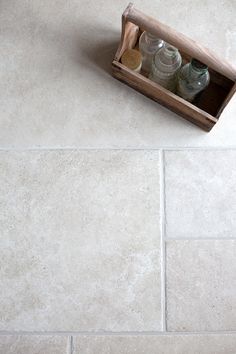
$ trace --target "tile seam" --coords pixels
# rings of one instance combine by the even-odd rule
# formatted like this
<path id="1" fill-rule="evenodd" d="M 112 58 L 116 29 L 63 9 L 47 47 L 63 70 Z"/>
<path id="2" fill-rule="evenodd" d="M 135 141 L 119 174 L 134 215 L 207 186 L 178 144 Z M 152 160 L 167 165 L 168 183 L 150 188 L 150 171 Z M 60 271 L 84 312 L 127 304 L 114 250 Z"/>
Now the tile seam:
<path id="1" fill-rule="evenodd" d="M 175 331 L 177 332 L 167 331 L 166 332 L 160 331 L 123 331 L 118 332 L 106 331 L 103 332 L 99 331 L 50 331 L 46 332 L 34 331 L 0 331 L 0 336 L 40 336 L 69 336 L 70 340 L 75 336 L 153 336 L 160 336 L 165 335 L 163 336 L 193 335 L 236 335 L 236 330 L 226 330 L 224 331 L 197 331 L 181 332 Z M 72 340 L 72 346 L 73 344 L 73 339 Z"/>
<path id="2" fill-rule="evenodd" d="M 73 336 L 70 336 L 70 343 L 69 354 L 73 354 L 74 353 L 74 349 Z"/>
<path id="3" fill-rule="evenodd" d="M 225 151 L 236 150 L 236 146 L 229 146 L 225 147 L 221 146 L 204 147 L 204 146 L 194 147 L 174 146 L 176 147 L 160 146 L 155 148 L 149 147 L 143 147 L 141 148 L 136 146 L 132 147 L 94 147 L 64 146 L 66 147 L 60 146 L 51 147 L 53 146 L 46 146 L 40 147 L 34 146 L 36 147 L 0 147 L 0 151 L 18 152 L 39 151 L 161 151 L 159 150 L 166 151 Z"/>
<path id="4" fill-rule="evenodd" d="M 190 238 L 192 237 L 183 238 L 185 237 L 180 238 L 176 237 L 175 239 L 174 237 L 168 238 L 166 236 L 165 240 L 166 242 L 175 241 L 236 241 L 236 237 L 202 237 L 196 238 L 197 237 Z"/>
<path id="5" fill-rule="evenodd" d="M 166 323 L 166 284 L 165 263 L 165 200 L 164 179 L 164 153 L 162 149 L 160 152 L 160 164 L 159 168 L 160 178 L 160 229 L 161 237 L 160 241 L 161 251 L 161 257 L 160 261 L 161 271 L 161 295 L 162 315 L 162 329 L 165 333 L 167 328 Z"/>
<path id="6" fill-rule="evenodd" d="M 167 267 L 166 248 L 166 243 L 167 233 L 166 228 L 167 222 L 166 203 L 166 168 L 165 157 L 165 153 L 164 149 L 162 153 L 163 155 L 163 200 L 163 213 L 164 217 L 163 222 L 163 238 L 164 250 L 164 254 L 165 278 L 165 321 L 166 331 L 168 331 L 168 322 L 167 317 L 168 319 L 167 313 L 168 315 L 167 308 Z"/>

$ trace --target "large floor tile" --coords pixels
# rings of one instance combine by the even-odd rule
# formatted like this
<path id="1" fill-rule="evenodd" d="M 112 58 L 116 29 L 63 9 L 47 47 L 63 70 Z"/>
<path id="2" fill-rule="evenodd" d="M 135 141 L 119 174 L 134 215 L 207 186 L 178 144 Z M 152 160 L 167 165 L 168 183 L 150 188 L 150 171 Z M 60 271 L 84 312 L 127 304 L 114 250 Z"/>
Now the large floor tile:
<path id="1" fill-rule="evenodd" d="M 195 331 L 236 330 L 236 298 L 235 294 L 236 284 L 236 264 L 235 260 L 236 250 L 236 241 L 231 240 L 211 241 L 169 241 L 167 244 L 166 266 L 167 284 L 167 318 L 168 330 L 173 331 Z"/>
<path id="2" fill-rule="evenodd" d="M 173 238 L 177 237 L 186 238 L 236 237 L 236 220 L 235 216 L 236 204 L 236 150 L 224 150 L 206 151 L 190 150 L 188 151 L 169 151 L 165 152 L 165 184 L 166 206 L 166 233 L 167 237 Z"/>
<path id="3" fill-rule="evenodd" d="M 236 335 L 151 335 L 147 336 L 99 336 L 95 337 L 91 336 L 83 337 L 74 337 L 74 354 L 134 354 L 204 354 L 235 354 L 236 340 Z"/>
<path id="4" fill-rule="evenodd" d="M 68 337 L 60 336 L 10 336 L 0 335 L 0 354 L 65 354 L 69 353 L 70 347 L 70 340 Z"/>
<path id="5" fill-rule="evenodd" d="M 73 147 L 141 147 L 184 146 L 224 146 L 235 145 L 236 127 L 235 121 L 236 109 L 236 97 L 228 106 L 220 121 L 211 133 L 207 134 L 164 108 L 114 79 L 110 75 L 111 62 L 116 50 L 120 36 L 121 23 L 121 15 L 129 0 L 119 0 L 112 3 L 108 0 L 96 1 L 78 0 L 52 0 L 48 1 L 36 0 L 1 0 L 0 27 L 1 38 L 0 43 L 0 101 L 1 105 L 0 118 L 0 141 L 2 147 L 62 146 Z M 135 0 L 135 6 L 206 45 L 233 62 L 235 57 L 236 45 L 235 37 L 236 29 L 235 15 L 236 9 L 236 1 L 217 1 L 210 0 L 204 1 L 182 0 L 181 4 L 174 0 L 158 1 L 146 0 Z"/>
<path id="6" fill-rule="evenodd" d="M 161 330 L 161 317 L 159 203 L 159 152 L 129 151 L 52 151 L 0 152 L 0 218 L 1 242 L 0 276 L 1 280 L 0 307 L 0 330 Z"/>

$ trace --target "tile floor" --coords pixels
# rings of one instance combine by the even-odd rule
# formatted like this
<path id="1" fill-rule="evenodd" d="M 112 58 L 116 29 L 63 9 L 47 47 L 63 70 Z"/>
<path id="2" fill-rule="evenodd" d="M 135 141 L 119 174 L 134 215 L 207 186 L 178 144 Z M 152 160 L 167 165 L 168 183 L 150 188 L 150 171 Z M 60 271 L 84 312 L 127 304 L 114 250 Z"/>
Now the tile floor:
<path id="1" fill-rule="evenodd" d="M 236 97 L 232 100 L 214 129 L 207 134 L 111 77 L 109 66 L 120 36 L 120 16 L 128 1 L 118 0 L 112 4 L 107 0 L 33 0 L 1 0 L 0 5 L 0 236 L 0 354 L 236 354 Z M 210 47 L 233 63 L 236 56 L 236 2 L 232 0 L 212 1 L 175 0 L 137 1 L 136 6 Z"/>

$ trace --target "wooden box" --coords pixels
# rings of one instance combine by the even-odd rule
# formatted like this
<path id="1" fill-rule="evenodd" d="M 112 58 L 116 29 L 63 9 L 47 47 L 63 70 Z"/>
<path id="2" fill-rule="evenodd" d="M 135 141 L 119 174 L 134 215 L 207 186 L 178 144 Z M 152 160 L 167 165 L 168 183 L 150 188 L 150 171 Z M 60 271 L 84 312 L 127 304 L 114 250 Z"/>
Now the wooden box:
<path id="1" fill-rule="evenodd" d="M 206 131 L 210 131 L 218 120 L 223 110 L 236 91 L 236 69 L 224 60 L 221 59 L 204 47 L 151 17 L 147 16 L 137 9 L 130 3 L 122 15 L 122 31 L 120 44 L 112 64 L 112 70 L 113 76 L 175 112 L 186 119 L 202 128 Z M 210 74 L 210 84 L 202 93 L 196 105 L 192 104 L 157 84 L 146 77 L 142 72 L 138 73 L 129 69 L 120 62 L 122 55 L 126 49 L 136 47 L 138 44 L 139 37 L 144 30 L 149 32 L 178 48 L 183 58 L 183 63 L 190 61 L 193 57 L 208 65 Z"/>

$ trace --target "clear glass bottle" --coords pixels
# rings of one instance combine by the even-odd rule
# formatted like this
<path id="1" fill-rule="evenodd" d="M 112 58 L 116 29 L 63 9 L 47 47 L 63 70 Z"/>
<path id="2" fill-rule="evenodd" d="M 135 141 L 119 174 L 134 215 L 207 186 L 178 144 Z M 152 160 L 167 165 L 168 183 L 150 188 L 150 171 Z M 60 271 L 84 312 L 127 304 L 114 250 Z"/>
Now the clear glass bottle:
<path id="1" fill-rule="evenodd" d="M 176 92 L 177 76 L 178 70 L 180 69 L 182 62 L 182 58 L 177 48 L 174 47 L 167 43 L 165 43 L 163 47 L 155 54 L 152 65 L 152 70 L 149 76 L 150 79 L 156 82 L 165 88 L 173 92 Z"/>
<path id="2" fill-rule="evenodd" d="M 150 74 L 153 58 L 155 54 L 159 49 L 163 47 L 164 43 L 164 41 L 145 31 L 144 31 L 140 37 L 139 42 L 139 49 L 142 55 L 142 70 Z"/>
<path id="3" fill-rule="evenodd" d="M 204 90 L 208 85 L 210 80 L 210 76 L 208 71 L 208 67 L 206 65 L 195 59 L 192 59 L 191 62 L 183 66 L 179 72 L 178 79 L 177 90 L 177 94 L 189 102 L 193 102 L 197 94 Z"/>

